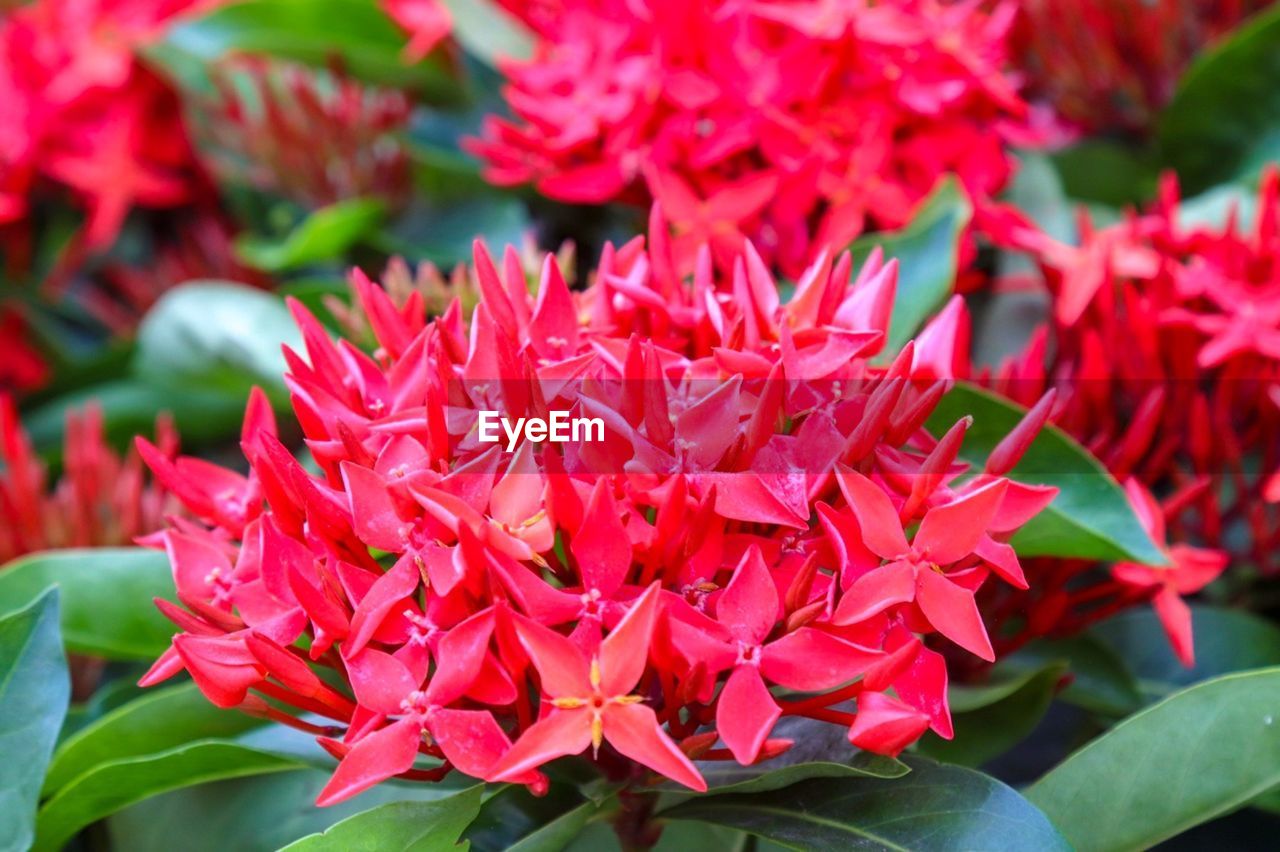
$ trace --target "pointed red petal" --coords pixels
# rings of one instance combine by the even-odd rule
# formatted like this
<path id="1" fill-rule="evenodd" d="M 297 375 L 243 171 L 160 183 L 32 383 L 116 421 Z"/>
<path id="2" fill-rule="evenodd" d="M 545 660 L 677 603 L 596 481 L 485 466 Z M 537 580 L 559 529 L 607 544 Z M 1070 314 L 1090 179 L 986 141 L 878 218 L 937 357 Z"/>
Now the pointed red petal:
<path id="1" fill-rule="evenodd" d="M 721 737 L 739 763 L 746 765 L 755 762 L 764 743 L 781 714 L 781 710 L 771 696 L 757 668 L 743 664 L 733 670 L 718 697 L 716 727 Z"/>
<path id="2" fill-rule="evenodd" d="M 555 710 L 525 731 L 511 748 L 489 771 L 489 781 L 515 781 L 548 761 L 562 756 L 579 754 L 592 743 L 591 713 L 582 709 L 568 710 Z"/>
<path id="3" fill-rule="evenodd" d="M 744 555 L 727 586 L 716 602 L 716 617 L 738 639 L 753 645 L 761 643 L 772 629 L 778 618 L 780 601 L 776 586 L 758 546 L 753 545 Z"/>
<path id="4" fill-rule="evenodd" d="M 989 527 L 1004 497 L 1007 486 L 1006 480 L 998 479 L 950 503 L 932 508 L 926 513 L 914 540 L 915 548 L 926 555 L 929 560 L 942 565 L 951 564 L 971 554 Z"/>
<path id="5" fill-rule="evenodd" d="M 763 647 L 761 671 L 769 681 L 791 689 L 808 692 L 829 690 L 853 680 L 882 659 L 884 654 L 878 651 L 860 646 L 813 628 L 802 627 Z"/>
<path id="6" fill-rule="evenodd" d="M 569 639 L 527 618 L 515 616 L 515 626 L 522 645 L 540 674 L 543 692 L 550 698 L 565 697 L 583 697 L 591 692 L 588 661 L 582 653 Z"/>
<path id="7" fill-rule="evenodd" d="M 660 586 L 656 581 L 635 602 L 602 644 L 600 649 L 601 689 L 607 695 L 623 695 L 629 693 L 639 680 L 647 663 L 655 620 L 658 614 Z"/>
<path id="8" fill-rule="evenodd" d="M 411 768 L 417 753 L 420 740 L 420 725 L 412 719 L 404 719 L 368 735 L 355 744 L 342 760 L 334 774 L 315 800 L 319 806 L 332 805 L 358 794 L 380 782 Z"/>
<path id="9" fill-rule="evenodd" d="M 870 549 L 884 559 L 894 559 L 906 553 L 909 548 L 897 512 L 883 490 L 868 478 L 852 470 L 842 468 L 837 471 L 837 480 L 841 491 L 857 517 L 863 540 Z"/>
<path id="10" fill-rule="evenodd" d="M 918 572 L 917 603 L 932 626 L 940 633 L 962 647 L 987 661 L 994 661 L 995 656 L 972 591 L 961 587 L 936 571 L 926 569 Z"/>
<path id="11" fill-rule="evenodd" d="M 855 624 L 873 616 L 892 606 L 914 600 L 916 592 L 915 568 L 903 561 L 898 561 L 873 569 L 855 580 L 843 594 L 832 618 L 832 623 L 839 626 Z"/>
<path id="12" fill-rule="evenodd" d="M 707 785 L 693 764 L 660 727 L 653 709 L 641 704 L 620 705 L 613 704 L 607 706 L 603 714 L 604 736 L 620 753 L 675 781 L 700 792 L 705 792 Z"/>

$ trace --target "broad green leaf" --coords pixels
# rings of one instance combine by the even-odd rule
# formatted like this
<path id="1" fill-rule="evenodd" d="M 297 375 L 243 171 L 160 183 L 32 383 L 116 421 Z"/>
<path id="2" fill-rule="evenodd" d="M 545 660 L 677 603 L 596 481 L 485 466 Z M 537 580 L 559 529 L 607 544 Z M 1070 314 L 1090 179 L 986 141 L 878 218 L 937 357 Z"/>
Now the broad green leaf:
<path id="1" fill-rule="evenodd" d="M 533 56 L 534 35 L 520 22 L 508 14 L 496 3 L 491 0 L 440 0 L 450 12 L 453 25 L 452 34 L 463 47 L 490 66 L 496 67 L 498 60 L 505 59 L 527 60 Z"/>
<path id="2" fill-rule="evenodd" d="M 1193 632 L 1195 643 L 1195 665 L 1190 668 L 1183 666 L 1174 653 L 1154 611 L 1147 607 L 1127 611 L 1094 626 L 1089 634 L 1111 649 L 1131 670 L 1142 692 L 1152 698 L 1160 698 L 1183 686 L 1232 672 L 1280 665 L 1280 627 L 1265 619 L 1247 612 L 1204 604 L 1191 604 Z"/>
<path id="3" fill-rule="evenodd" d="M 1161 115 L 1157 132 L 1164 164 L 1176 169 L 1184 192 L 1194 195 L 1219 183 L 1243 176 L 1262 161 L 1280 157 L 1280 73 L 1280 7 L 1274 7 L 1257 16 L 1211 50 L 1204 52 L 1184 75 L 1173 98 Z"/>
<path id="4" fill-rule="evenodd" d="M 184 684 L 153 690 L 105 715 L 63 742 L 55 753 L 45 778 L 44 795 L 50 795 L 82 773 L 100 764 L 124 758 L 153 754 L 199 739 L 231 737 L 264 724 L 262 720 L 245 714 L 216 707 L 203 697 L 193 683 Z"/>
<path id="5" fill-rule="evenodd" d="M 942 849 L 1045 850 L 1070 848 L 1043 814 L 1009 787 L 977 771 L 909 757 L 910 774 L 896 779 L 854 778 L 827 778 L 813 779 L 765 793 L 704 796 L 690 799 L 662 813 L 671 820 L 697 820 L 736 828 L 798 850 Z"/>
<path id="6" fill-rule="evenodd" d="M 304 769 L 209 783 L 164 793 L 133 805 L 110 817 L 107 824 L 113 848 L 124 850 L 156 850 L 172 848 L 175 837 L 181 837 L 182 852 L 271 852 L 301 837 L 324 830 L 343 819 L 383 803 L 413 799 L 438 799 L 454 794 L 458 788 L 443 784 L 386 781 L 350 800 L 320 809 L 314 802 L 331 775 L 331 771 Z"/>
<path id="7" fill-rule="evenodd" d="M 318 263 L 340 259 L 348 250 L 372 233 L 385 216 L 385 207 L 380 201 L 372 199 L 354 199 L 335 203 L 311 213 L 286 235 L 278 239 L 256 234 L 246 234 L 237 239 L 235 248 L 241 259 L 252 266 L 268 272 L 279 273 Z"/>
<path id="8" fill-rule="evenodd" d="M 473 240 L 480 238 L 493 250 L 508 244 L 518 245 L 532 226 L 525 205 L 515 196 L 484 192 L 445 205 L 422 203 L 416 204 L 399 217 L 393 227 L 382 232 L 376 241 L 377 246 L 387 253 L 400 255 L 412 260 L 428 260 L 446 269 L 457 263 L 471 261 Z"/>
<path id="9" fill-rule="evenodd" d="M 114 677 L 99 686 L 87 700 L 82 703 L 73 703 L 69 708 L 59 735 L 59 746 L 79 731 L 96 721 L 106 714 L 143 695 L 145 690 L 137 685 L 137 681 L 148 668 L 141 663 L 137 663 L 132 666 L 124 666 L 124 673 Z"/>
<path id="10" fill-rule="evenodd" d="M 46 551 L 23 557 L 0 568 L 0 613 L 24 606 L 51 585 L 59 588 L 63 643 L 69 651 L 115 660 L 152 660 L 166 649 L 176 629 L 156 608 L 152 599 L 173 594 L 173 586 L 167 559 L 162 552 L 136 548 L 102 548 Z"/>
<path id="11" fill-rule="evenodd" d="M 779 721 L 772 733 L 772 737 L 791 739 L 795 745 L 778 757 L 746 767 L 734 761 L 702 761 L 697 764 L 712 793 L 754 793 L 777 789 L 811 778 L 839 778 L 862 777 L 887 779 L 901 777 L 909 772 L 908 767 L 899 760 L 852 748 L 847 739 L 847 730 L 835 725 L 791 715 Z M 678 793 L 688 789 L 673 783 L 663 785 L 662 789 Z"/>
<path id="12" fill-rule="evenodd" d="M 971 218 L 972 207 L 964 191 L 952 177 L 944 178 L 919 207 L 913 221 L 901 230 L 867 235 L 856 240 L 850 247 L 857 269 L 877 246 L 883 249 L 886 259 L 895 258 L 900 262 L 897 293 L 887 349 L 888 356 L 898 352 L 932 314 L 942 307 L 952 292 L 956 275 L 961 237 Z"/>
<path id="13" fill-rule="evenodd" d="M 364 850 L 375 852 L 443 852 L 457 848 L 460 835 L 479 812 L 484 785 L 477 785 L 446 799 L 426 802 L 398 802 L 380 805 L 343 820 L 321 833 L 305 837 L 285 847 L 290 852 L 360 852 Z"/>
<path id="14" fill-rule="evenodd" d="M 83 410 L 89 404 L 96 405 L 103 414 L 105 437 L 115 447 L 127 447 L 136 435 L 153 436 L 157 414 L 164 412 L 171 414 L 186 447 L 197 446 L 219 440 L 235 433 L 244 414 L 244 397 L 197 387 L 159 387 L 135 378 L 126 378 L 81 389 L 53 399 L 24 414 L 24 424 L 36 449 L 47 462 L 58 463 L 63 456 L 67 412 Z"/>
<path id="15" fill-rule="evenodd" d="M 1077 848 L 1100 851 L 1145 848 L 1244 804 L 1280 782 L 1280 667 L 1228 675 L 1192 686 L 1132 716 L 1076 752 L 1029 789 L 1028 795 L 1061 829 Z"/>
<path id="16" fill-rule="evenodd" d="M 486 800 L 463 836 L 471 845 L 472 852 L 507 852 L 514 847 L 530 852 L 542 848 L 561 849 L 578 834 L 588 822 L 605 804 L 583 799 L 575 785 L 555 779 L 546 795 L 534 797 L 524 786 L 507 785 Z"/>
<path id="17" fill-rule="evenodd" d="M 1009 476 L 1021 482 L 1056 486 L 1060 491 L 1054 502 L 1019 531 L 1011 542 L 1022 556 L 1046 555 L 1099 560 L 1128 560 L 1162 565 L 1165 557 L 1143 529 L 1118 482 L 1082 446 L 1055 426 L 1046 426 Z M 927 423 L 938 435 L 969 414 L 974 418 L 961 450 L 961 458 L 980 468 L 991 451 L 1023 417 L 1025 409 L 989 391 L 961 381 L 946 394 Z"/>
<path id="18" fill-rule="evenodd" d="M 249 776 L 298 768 L 295 762 L 276 755 L 221 741 L 197 741 L 159 753 L 117 760 L 95 766 L 65 785 L 41 807 L 37 818 L 35 850 L 57 851 L 80 829 L 123 808 L 159 793 L 221 779 Z"/>
<path id="19" fill-rule="evenodd" d="M 67 707 L 70 685 L 66 662 L 59 638 L 58 621 L 59 598 L 57 590 L 49 590 L 21 610 L 0 617 L 0 757 L 0 849 L 18 852 L 27 848 L 32 840 L 40 785 Z"/>
<path id="20" fill-rule="evenodd" d="M 695 850 L 707 850 L 711 852 L 744 852 L 749 849 L 759 852 L 768 852 L 766 847 L 770 845 L 762 842 L 752 845 L 753 838 L 738 830 L 703 822 L 680 820 L 664 824 L 657 842 L 652 848 L 652 852 L 691 852 Z M 559 848 L 567 852 L 625 852 L 612 825 L 601 820 L 590 823 L 567 845 Z"/>
<path id="21" fill-rule="evenodd" d="M 1094 202 L 1116 208 L 1143 204 L 1155 196 L 1157 172 L 1148 153 L 1109 139 L 1088 138 L 1051 155 L 1051 160 L 1061 179 L 1064 193 L 1073 200 Z"/>
<path id="22" fill-rule="evenodd" d="M 299 350 L 302 339 L 284 303 L 274 295 L 245 285 L 222 281 L 190 281 L 168 291 L 146 315 L 139 330 L 135 369 L 143 378 L 151 378 L 164 387 L 197 386 L 221 390 L 242 400 L 253 385 L 261 385 L 278 400 L 287 396 L 282 377 L 287 368 L 280 348 L 283 343 Z"/>
<path id="23" fill-rule="evenodd" d="M 1054 662 L 1063 662 L 1072 680 L 1058 697 L 1067 702 L 1093 712 L 1111 716 L 1124 716 L 1141 708 L 1143 700 L 1136 681 L 1121 658 L 1105 643 L 1092 635 L 1081 635 L 1061 639 L 1036 641 L 1001 659 L 999 666 L 1007 670 L 1034 671 Z"/>
<path id="24" fill-rule="evenodd" d="M 457 103 L 461 94 L 459 82 L 446 69 L 439 51 L 412 66 L 405 63 L 401 54 L 408 40 L 374 0 L 247 0 L 224 5 L 201 17 L 180 24 L 168 34 L 167 44 L 208 63 L 231 52 L 260 53 L 324 68 L 335 58 L 356 78 L 376 84 L 409 89 L 434 103 Z"/>
<path id="25" fill-rule="evenodd" d="M 997 672 L 997 682 L 979 687 L 953 686 L 949 692 L 955 736 L 952 740 L 943 740 L 930 731 L 920 743 L 921 753 L 946 762 L 976 767 L 1003 754 L 1031 734 L 1045 714 L 1066 668 L 1066 663 L 1052 662 L 1038 670 L 1015 673 Z"/>

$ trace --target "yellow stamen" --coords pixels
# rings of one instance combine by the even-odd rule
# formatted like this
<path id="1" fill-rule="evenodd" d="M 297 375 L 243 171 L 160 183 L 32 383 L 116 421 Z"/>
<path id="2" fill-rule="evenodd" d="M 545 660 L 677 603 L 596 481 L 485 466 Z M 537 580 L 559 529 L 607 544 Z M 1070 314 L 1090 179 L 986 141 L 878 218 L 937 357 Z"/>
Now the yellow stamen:
<path id="1" fill-rule="evenodd" d="M 575 697 L 560 697 L 551 700 L 553 706 L 559 709 L 575 709 L 585 706 L 587 702 L 586 699 Z"/>
<path id="2" fill-rule="evenodd" d="M 644 700 L 643 696 L 636 694 L 630 694 L 632 695 L 616 696 L 611 699 L 611 702 L 616 704 L 627 705 L 635 704 Z"/>
<path id="3" fill-rule="evenodd" d="M 591 732 L 593 748 L 593 756 L 598 756 L 598 751 L 603 741 L 603 723 L 602 718 L 599 714 L 593 715 Z"/>

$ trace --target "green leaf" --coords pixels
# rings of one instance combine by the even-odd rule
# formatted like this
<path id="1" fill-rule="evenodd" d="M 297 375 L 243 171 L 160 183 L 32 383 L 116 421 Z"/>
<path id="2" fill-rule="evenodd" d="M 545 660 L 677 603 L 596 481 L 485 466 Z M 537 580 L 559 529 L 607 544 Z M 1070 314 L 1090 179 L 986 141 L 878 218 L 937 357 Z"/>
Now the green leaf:
<path id="1" fill-rule="evenodd" d="M 1143 693 L 1153 698 L 1160 698 L 1183 686 L 1232 672 L 1280 665 L 1280 627 L 1265 619 L 1243 611 L 1197 603 L 1191 605 L 1192 627 L 1195 640 L 1195 666 L 1184 667 L 1174 654 L 1157 616 L 1151 608 L 1134 609 L 1117 615 L 1091 628 L 1090 635 L 1112 650 L 1131 670 Z"/>
<path id="2" fill-rule="evenodd" d="M 455 849 L 463 831 L 476 817 L 480 809 L 483 785 L 476 786 L 443 800 L 424 802 L 398 802 L 381 805 L 343 820 L 322 833 L 310 835 L 285 847 L 290 852 L 323 852 L 328 849 L 337 852 L 402 852 L 435 852 Z"/>
<path id="3" fill-rule="evenodd" d="M 1165 165 L 1175 168 L 1184 191 L 1191 195 L 1245 174 L 1263 160 L 1275 160 L 1280 152 L 1280 74 L 1280 7 L 1275 7 L 1258 15 L 1218 45 L 1202 54 L 1184 75 L 1173 98 L 1160 117 L 1157 135 Z"/>
<path id="4" fill-rule="evenodd" d="M 58 632 L 58 590 L 49 590 L 23 609 L 0 617 L 0 756 L 0 850 L 24 850 L 31 844 L 40 785 L 66 711 L 70 690 L 68 671 Z"/>
<path id="5" fill-rule="evenodd" d="M 193 742 L 159 753 L 117 760 L 95 766 L 75 778 L 42 806 L 37 817 L 35 850 L 58 850 L 80 829 L 125 807 L 162 792 L 226 778 L 243 777 L 298 768 L 295 762 L 276 755 L 225 742 L 205 740 Z"/>
<path id="6" fill-rule="evenodd" d="M 204 16 L 175 26 L 166 39 L 168 45 L 208 63 L 230 52 L 260 53 L 324 68 L 336 57 L 352 76 L 370 83 L 409 89 L 430 102 L 448 104 L 460 101 L 460 84 L 446 68 L 439 51 L 414 65 L 405 64 L 401 55 L 408 39 L 373 0 L 249 0 L 222 6 Z"/>
<path id="7" fill-rule="evenodd" d="M 1162 565 L 1165 557 L 1144 530 L 1118 483 L 1088 451 L 1054 425 L 1045 427 L 1010 475 L 1019 482 L 1056 486 L 1060 491 L 1054 502 L 1019 531 L 1011 542 L 1021 556 L 1045 555 L 1098 560 L 1127 560 Z M 991 451 L 1023 417 L 1025 409 L 989 391 L 961 381 L 946 394 L 927 423 L 938 435 L 968 414 L 975 418 L 961 449 L 961 458 L 980 468 Z"/>
<path id="8" fill-rule="evenodd" d="M 938 849 L 1043 850 L 1070 848 L 1041 812 L 1005 784 L 973 770 L 936 763 L 920 758 L 908 758 L 911 773 L 899 779 L 846 778 L 813 779 L 766 793 L 704 796 L 688 800 L 661 814 L 673 820 L 697 820 L 736 828 L 798 850 Z"/>
<path id="9" fill-rule="evenodd" d="M 541 848 L 562 849 L 606 803 L 583 799 L 575 784 L 554 779 L 547 795 L 534 797 L 523 785 L 507 785 L 485 800 L 477 816 L 464 833 L 464 838 L 470 842 L 472 852 L 505 852 L 518 847 L 528 852 Z"/>
<path id="10" fill-rule="evenodd" d="M 199 739 L 231 737 L 264 724 L 262 720 L 245 714 L 219 708 L 209 703 L 192 683 L 159 689 L 155 689 L 105 715 L 67 739 L 57 750 L 47 772 L 44 784 L 44 795 L 50 795 L 88 769 L 110 761 L 156 753 Z"/>
<path id="11" fill-rule="evenodd" d="M 67 650 L 113 660 L 151 660 L 163 652 L 177 629 L 155 609 L 154 598 L 173 594 L 173 585 L 167 559 L 162 552 L 136 548 L 99 548 L 95 549 L 46 551 L 23 557 L 0 568 L 0 612 L 24 606 L 52 585 L 60 588 L 62 635 Z"/>
<path id="12" fill-rule="evenodd" d="M 245 263 L 267 272 L 279 273 L 322 262 L 340 259 L 350 249 L 373 232 L 385 216 L 385 206 L 377 199 L 354 199 L 338 202 L 312 212 L 284 237 L 277 239 L 255 234 L 244 234 L 235 241 L 236 252 Z"/>
<path id="13" fill-rule="evenodd" d="M 410 799 L 440 799 L 457 792 L 456 786 L 390 781 L 378 785 L 355 798 L 321 809 L 314 804 L 317 796 L 328 781 L 332 771 L 306 769 L 214 782 L 168 792 L 130 806 L 109 818 L 107 825 L 114 850 L 156 850 L 172 848 L 175 837 L 181 837 L 182 852 L 271 852 L 299 838 L 323 830 L 341 820 L 379 804 Z"/>
<path id="14" fill-rule="evenodd" d="M 157 413 L 170 412 L 186 447 L 206 444 L 235 433 L 244 414 L 244 397 L 195 387 L 158 387 L 135 378 L 114 381 L 81 389 L 54 399 L 23 415 L 24 424 L 36 449 L 45 461 L 56 464 L 62 460 L 68 412 L 93 404 L 102 411 L 106 438 L 112 446 L 126 447 L 136 435 L 153 435 Z"/>
<path id="15" fill-rule="evenodd" d="M 1088 138 L 1051 155 L 1051 160 L 1061 179 L 1063 191 L 1071 199 L 1098 203 L 1112 207 L 1143 204 L 1155 195 L 1158 174 L 1147 153 L 1110 139 Z"/>
<path id="16" fill-rule="evenodd" d="M 440 0 L 449 11 L 453 22 L 452 34 L 469 52 L 492 67 L 496 67 L 499 59 L 527 60 L 532 57 L 534 48 L 534 35 L 526 27 L 491 0 Z"/>
<path id="17" fill-rule="evenodd" d="M 1092 850 L 1124 850 L 1148 847 L 1235 808 L 1280 783 L 1280 667 L 1228 675 L 1196 685 L 1138 713 L 1080 749 L 1029 789 L 1027 796 L 1047 814 L 1077 848 Z"/>
<path id="18" fill-rule="evenodd" d="M 897 293 L 885 358 L 898 352 L 931 315 L 943 306 L 952 291 L 957 270 L 960 239 L 971 218 L 972 209 L 967 196 L 954 178 L 946 177 L 919 206 L 914 220 L 901 230 L 867 235 L 856 240 L 850 247 L 857 269 L 877 246 L 883 249 L 886 259 L 895 258 L 900 262 Z"/>
<path id="19" fill-rule="evenodd" d="M 593 802 L 587 801 L 536 828 L 506 847 L 506 852 L 556 852 L 565 848 L 587 825 L 601 810 L 600 806 Z"/>
<path id="20" fill-rule="evenodd" d="M 999 666 L 1009 670 L 1035 671 L 1055 661 L 1065 665 L 1072 678 L 1071 683 L 1057 696 L 1064 701 L 1093 712 L 1111 716 L 1124 716 L 1141 708 L 1143 699 L 1137 683 L 1118 654 L 1095 636 L 1082 635 L 1061 639 L 1046 639 L 1033 642 L 1001 660 Z"/>
<path id="21" fill-rule="evenodd" d="M 288 397 L 282 378 L 287 369 L 281 350 L 282 343 L 300 350 L 302 339 L 284 303 L 274 295 L 245 285 L 222 281 L 190 281 L 168 291 L 146 315 L 139 330 L 135 369 L 143 378 L 150 378 L 166 387 L 196 386 L 219 389 L 242 400 L 254 384 L 261 385 L 279 401 Z"/>
<path id="22" fill-rule="evenodd" d="M 411 260 L 428 260 L 445 269 L 459 262 L 471 262 L 473 240 L 480 238 L 491 247 L 506 245 L 519 245 L 532 226 L 525 205 L 514 196 L 484 192 L 444 205 L 425 203 L 415 204 L 399 218 L 393 227 L 381 233 L 377 241 L 378 247 L 388 254 L 397 254 Z"/>
<path id="23" fill-rule="evenodd" d="M 1067 668 L 1064 662 L 1052 662 L 1037 670 L 1011 673 L 996 667 L 994 682 L 980 687 L 951 686 L 950 701 L 955 735 L 952 740 L 944 740 L 931 732 L 919 743 L 921 753 L 945 762 L 971 766 L 978 766 L 1003 754 L 1031 734 L 1045 714 L 1055 694 L 1057 686 Z"/>

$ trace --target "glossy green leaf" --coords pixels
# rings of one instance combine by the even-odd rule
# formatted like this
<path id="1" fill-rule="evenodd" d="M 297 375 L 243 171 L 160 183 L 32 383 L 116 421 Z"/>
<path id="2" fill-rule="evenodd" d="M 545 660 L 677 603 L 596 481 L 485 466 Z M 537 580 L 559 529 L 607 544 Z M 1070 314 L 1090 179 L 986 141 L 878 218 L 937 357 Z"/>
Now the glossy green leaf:
<path id="1" fill-rule="evenodd" d="M 1280 782 L 1280 667 L 1228 675 L 1192 686 L 1132 716 L 1080 749 L 1029 789 L 1028 795 L 1061 829 L 1079 850 L 1122 850 L 1145 848 L 1244 804 Z"/>
<path id="2" fill-rule="evenodd" d="M 1003 754 L 1031 734 L 1046 712 L 1066 669 L 1066 663 L 1052 662 L 1037 670 L 1020 672 L 996 671 L 994 682 L 980 687 L 951 686 L 950 701 L 955 737 L 946 741 L 931 732 L 919 743 L 921 753 L 946 762 L 976 767 Z"/>
<path id="3" fill-rule="evenodd" d="M 181 23 L 169 33 L 166 44 L 207 62 L 233 52 L 265 54 L 324 68 L 336 57 L 350 74 L 368 82 L 413 90 L 421 97 L 437 103 L 454 103 L 460 99 L 459 84 L 445 66 L 439 52 L 418 63 L 406 64 L 401 54 L 408 40 L 374 0 L 245 0 L 220 6 L 202 17 Z"/>
<path id="4" fill-rule="evenodd" d="M 571 780 L 554 779 L 546 796 L 533 796 L 524 786 L 506 785 L 484 801 L 478 815 L 467 828 L 463 836 L 471 845 L 472 852 L 504 852 L 516 847 L 524 848 L 525 852 L 545 848 L 561 849 L 578 834 L 590 819 L 601 810 L 605 803 L 585 800 Z"/>
<path id="5" fill-rule="evenodd" d="M 1262 162 L 1280 157 L 1280 74 L 1280 6 L 1261 13 L 1216 46 L 1202 54 L 1183 77 L 1173 98 L 1161 115 L 1158 127 L 1158 139 L 1165 164 L 1176 169 L 1184 192 L 1194 195 L 1217 184 L 1245 175 Z"/>
<path id="6" fill-rule="evenodd" d="M 661 814 L 672 820 L 698 820 L 739 829 L 794 849 L 807 850 L 937 849 L 1038 850 L 1069 849 L 1066 843 L 1042 813 L 1008 786 L 975 770 L 940 764 L 919 757 L 906 759 L 912 772 L 898 779 L 852 778 L 817 778 L 765 793 L 704 796 L 690 799 Z"/>
<path id="7" fill-rule="evenodd" d="M 887 349 L 889 355 L 896 353 L 935 312 L 943 306 L 952 292 L 957 271 L 961 237 L 971 218 L 972 207 L 964 191 L 953 178 L 945 178 L 921 204 L 912 222 L 899 231 L 872 234 L 859 238 L 850 246 L 856 269 L 876 247 L 882 248 L 887 258 L 896 258 L 899 262 L 897 293 Z"/>
<path id="8" fill-rule="evenodd" d="M 32 841 L 36 810 L 41 782 L 66 711 L 70 690 L 68 671 L 58 631 L 59 594 L 57 590 L 49 590 L 24 608 L 0 617 L 0 757 L 0 849 L 18 852 L 27 848 Z"/>
<path id="9" fill-rule="evenodd" d="M 507 13 L 496 3 L 491 0 L 441 0 L 442 4 L 450 11 L 453 24 L 453 36 L 474 56 L 495 67 L 500 59 L 526 60 L 532 57 L 534 48 L 534 35 L 520 22 Z"/>
<path id="10" fill-rule="evenodd" d="M 1061 179 L 1064 193 L 1073 200 L 1094 202 L 1117 208 L 1129 205 L 1142 205 L 1154 197 L 1157 181 L 1157 170 L 1150 161 L 1149 153 L 1110 139 L 1088 138 L 1051 155 L 1051 160 Z"/>
<path id="11" fill-rule="evenodd" d="M 1193 633 L 1195 642 L 1195 666 L 1187 668 L 1176 657 L 1154 611 L 1148 607 L 1132 609 L 1092 627 L 1090 635 L 1111 649 L 1131 670 L 1142 692 L 1151 698 L 1160 698 L 1183 686 L 1232 672 L 1280 665 L 1280 627 L 1263 618 L 1243 611 L 1197 603 L 1191 605 Z"/>
<path id="12" fill-rule="evenodd" d="M 518 245 L 532 226 L 525 205 L 516 197 L 488 192 L 481 192 L 448 204 L 416 204 L 399 217 L 393 227 L 382 231 L 375 244 L 386 253 L 400 255 L 411 260 L 428 260 L 446 269 L 459 262 L 471 262 L 473 240 L 482 239 L 492 250 L 508 244 Z"/>
<path id="13" fill-rule="evenodd" d="M 236 434 L 243 416 L 245 399 L 241 396 L 195 387 L 159 387 L 135 378 L 126 378 L 84 388 L 53 399 L 23 414 L 24 425 L 41 457 L 51 463 L 60 462 L 63 453 L 68 411 L 83 410 L 86 405 L 96 405 L 103 414 L 104 431 L 109 444 L 119 448 L 127 447 L 136 435 L 153 436 L 157 415 L 163 411 L 171 415 L 186 447 L 198 446 Z"/>
<path id="14" fill-rule="evenodd" d="M 381 805 L 343 820 L 322 833 L 310 835 L 285 847 L 290 852 L 361 852 L 443 852 L 457 848 L 460 835 L 479 812 L 484 785 L 478 785 L 445 799 L 426 802 L 398 802 Z"/>
<path id="15" fill-rule="evenodd" d="M 583 830 L 600 811 L 600 807 L 592 802 L 584 802 L 520 837 L 506 848 L 506 852 L 557 852 L 565 848 L 572 840 L 580 835 Z"/>
<path id="16" fill-rule="evenodd" d="M 1141 708 L 1143 701 L 1137 682 L 1117 653 L 1095 636 L 1082 635 L 1054 640 L 1038 640 L 1001 659 L 999 666 L 1007 670 L 1035 671 L 1055 662 L 1063 663 L 1072 680 L 1059 695 L 1062 700 L 1096 713 L 1113 716 L 1124 716 Z"/>
<path id="17" fill-rule="evenodd" d="M 135 371 L 165 387 L 197 386 L 221 390 L 242 400 L 253 385 L 260 385 L 279 400 L 287 395 L 282 379 L 287 367 L 280 349 L 283 343 L 300 350 L 302 339 L 283 301 L 270 293 L 241 284 L 223 281 L 190 281 L 168 291 L 145 316 L 139 331 Z"/>
<path id="18" fill-rule="evenodd" d="M 1047 555 L 1097 560 L 1129 560 L 1161 565 L 1165 558 L 1142 527 L 1118 482 L 1082 446 L 1055 426 L 1046 426 L 1009 476 L 1024 483 L 1051 485 L 1061 490 L 1054 502 L 1020 530 L 1011 541 L 1021 556 Z M 927 423 L 938 435 L 967 415 L 974 418 L 961 450 L 961 458 L 980 469 L 990 452 L 1022 418 L 1026 410 L 989 391 L 961 381 L 946 394 Z"/>
<path id="19" fill-rule="evenodd" d="M 173 586 L 167 559 L 162 552 L 136 548 L 103 548 L 95 549 L 47 551 L 20 558 L 0 569 L 0 613 L 26 605 L 49 586 L 59 587 L 63 643 L 69 651 L 115 660 L 152 660 L 167 648 L 176 628 L 159 613 L 152 599 L 172 595 Z"/>
<path id="20" fill-rule="evenodd" d="M 44 795 L 50 795 L 82 773 L 97 765 L 119 759 L 157 753 L 199 739 L 232 737 L 263 724 L 262 720 L 242 713 L 218 708 L 204 698 L 194 684 L 184 684 L 151 690 L 144 695 L 110 712 L 69 738 L 59 746 L 49 767 L 44 784 Z"/>
<path id="21" fill-rule="evenodd" d="M 278 239 L 255 234 L 245 234 L 236 240 L 236 250 L 241 259 L 249 265 L 268 272 L 279 273 L 318 263 L 340 259 L 350 249 L 373 232 L 385 215 L 384 205 L 380 201 L 369 199 L 353 199 L 332 204 L 311 213 L 286 235 Z"/>
<path id="22" fill-rule="evenodd" d="M 298 768 L 294 761 L 272 754 L 225 742 L 205 740 L 190 743 L 163 752 L 113 761 L 93 767 L 64 786 L 41 807 L 37 819 L 35 850 L 57 850 L 80 829 L 129 805 L 166 791 L 226 778 L 243 777 Z"/>
<path id="23" fill-rule="evenodd" d="M 328 781 L 332 771 L 305 769 L 208 783 L 164 793 L 133 805 L 112 816 L 106 825 L 114 848 L 124 850 L 171 849 L 174 837 L 181 837 L 182 852 L 271 852 L 297 839 L 326 829 L 337 822 L 379 804 L 397 801 L 441 799 L 458 791 L 448 784 L 425 784 L 418 782 L 384 782 L 354 798 L 322 809 L 314 804 L 317 796 Z"/>

